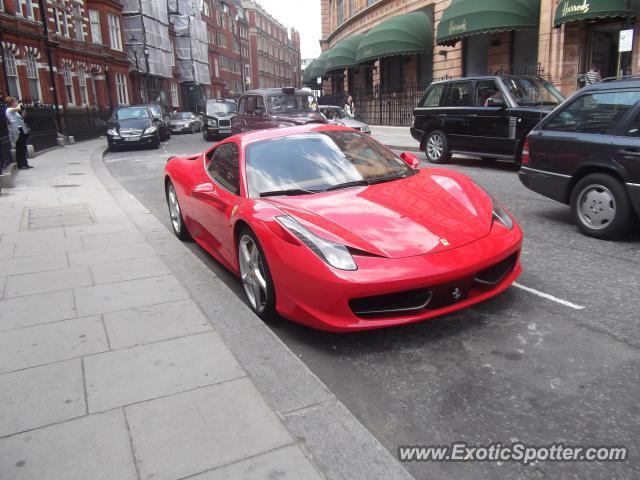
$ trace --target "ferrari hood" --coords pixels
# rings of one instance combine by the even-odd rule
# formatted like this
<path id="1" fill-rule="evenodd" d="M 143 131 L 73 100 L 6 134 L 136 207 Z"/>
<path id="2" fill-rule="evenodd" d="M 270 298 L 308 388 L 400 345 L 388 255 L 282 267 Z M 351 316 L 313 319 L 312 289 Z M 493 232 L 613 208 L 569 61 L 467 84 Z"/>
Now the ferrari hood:
<path id="1" fill-rule="evenodd" d="M 310 123 L 327 123 L 326 118 L 318 112 L 300 113 L 289 112 L 291 113 L 272 114 L 271 117 L 273 120 L 287 122 L 292 123 L 295 125 L 304 125 Z"/>
<path id="2" fill-rule="evenodd" d="M 492 201 L 487 194 L 464 176 L 450 172 L 431 169 L 405 179 L 366 187 L 355 187 L 312 195 L 284 197 L 273 197 L 268 200 L 321 237 L 365 252 L 390 258 L 400 258 L 438 252 L 459 247 L 479 239 L 489 234 L 492 222 Z"/>

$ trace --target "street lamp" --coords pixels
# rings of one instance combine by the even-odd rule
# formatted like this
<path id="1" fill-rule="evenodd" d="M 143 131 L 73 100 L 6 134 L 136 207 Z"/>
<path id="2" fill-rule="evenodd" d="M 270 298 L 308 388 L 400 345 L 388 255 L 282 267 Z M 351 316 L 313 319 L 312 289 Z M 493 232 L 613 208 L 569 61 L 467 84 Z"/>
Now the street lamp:
<path id="1" fill-rule="evenodd" d="M 142 103 L 142 85 L 140 81 L 140 69 L 136 45 L 133 45 L 133 51 L 135 62 L 136 74 L 138 82 L 139 103 Z M 137 44 L 138 40 L 133 33 L 129 40 L 130 44 Z M 147 50 L 145 47 L 145 51 Z"/>

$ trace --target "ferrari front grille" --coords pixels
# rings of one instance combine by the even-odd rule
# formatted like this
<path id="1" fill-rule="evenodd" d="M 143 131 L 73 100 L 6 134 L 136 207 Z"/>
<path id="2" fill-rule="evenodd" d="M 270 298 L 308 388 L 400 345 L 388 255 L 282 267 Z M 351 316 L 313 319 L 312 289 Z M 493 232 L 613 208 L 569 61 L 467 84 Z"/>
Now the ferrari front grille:
<path id="1" fill-rule="evenodd" d="M 478 273 L 473 281 L 478 285 L 493 286 L 501 282 L 515 267 L 518 257 L 518 253 L 515 253 L 506 259 Z"/>
<path id="2" fill-rule="evenodd" d="M 427 307 L 432 297 L 432 291 L 429 289 L 417 289 L 419 290 L 406 291 L 383 295 L 353 299 L 349 301 L 349 305 L 354 314 L 360 317 L 368 318 L 401 314 L 408 314 L 415 313 L 424 309 Z"/>

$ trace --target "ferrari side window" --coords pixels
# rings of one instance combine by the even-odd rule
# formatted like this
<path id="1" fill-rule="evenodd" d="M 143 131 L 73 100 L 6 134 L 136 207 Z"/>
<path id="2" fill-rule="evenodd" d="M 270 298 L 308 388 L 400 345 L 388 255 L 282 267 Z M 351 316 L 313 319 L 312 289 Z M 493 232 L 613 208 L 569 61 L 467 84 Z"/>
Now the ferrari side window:
<path id="1" fill-rule="evenodd" d="M 227 190 L 236 195 L 240 195 L 239 160 L 239 153 L 236 143 L 226 143 L 215 149 L 207 167 L 208 172 L 215 181 Z"/>

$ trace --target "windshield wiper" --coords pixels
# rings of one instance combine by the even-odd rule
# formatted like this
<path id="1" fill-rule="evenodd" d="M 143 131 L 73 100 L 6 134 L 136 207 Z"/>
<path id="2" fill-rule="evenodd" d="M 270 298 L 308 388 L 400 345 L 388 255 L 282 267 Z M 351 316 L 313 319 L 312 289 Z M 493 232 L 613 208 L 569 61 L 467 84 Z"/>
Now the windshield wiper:
<path id="1" fill-rule="evenodd" d="M 293 189 L 284 189 L 286 190 L 271 191 L 263 192 L 259 194 L 260 197 L 281 196 L 285 196 L 304 195 L 318 193 L 317 190 Z"/>
<path id="2" fill-rule="evenodd" d="M 400 179 L 406 178 L 405 176 L 399 175 L 389 175 L 391 176 L 387 176 L 381 177 L 368 179 L 367 181 L 368 181 L 370 185 L 388 182 Z"/>
<path id="3" fill-rule="evenodd" d="M 325 191 L 329 191 L 358 186 L 366 186 L 371 185 L 369 181 L 365 179 L 360 180 L 348 182 L 347 182 L 339 184 L 326 188 Z"/>

